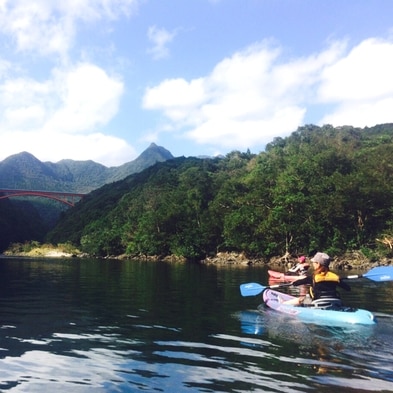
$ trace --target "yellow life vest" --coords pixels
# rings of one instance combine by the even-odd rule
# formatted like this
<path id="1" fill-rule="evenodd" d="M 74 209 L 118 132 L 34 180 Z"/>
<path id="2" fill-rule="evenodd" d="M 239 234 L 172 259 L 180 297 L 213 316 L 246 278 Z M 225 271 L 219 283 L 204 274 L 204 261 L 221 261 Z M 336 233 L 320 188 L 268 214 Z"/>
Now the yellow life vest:
<path id="1" fill-rule="evenodd" d="M 316 283 L 326 281 L 330 281 L 337 282 L 337 284 L 340 280 L 339 276 L 336 274 L 330 271 L 329 271 L 325 273 L 317 273 L 313 278 L 314 283 Z"/>
<path id="2" fill-rule="evenodd" d="M 340 281 L 340 277 L 336 274 L 330 271 L 323 273 L 318 273 L 313 276 L 313 284 L 314 285 L 309 288 L 309 292 L 312 299 L 315 299 L 316 292 L 317 291 L 313 288 L 315 284 L 325 282 L 330 282 L 339 283 Z M 335 297 L 337 295 L 335 291 L 331 290 L 331 296 Z"/>

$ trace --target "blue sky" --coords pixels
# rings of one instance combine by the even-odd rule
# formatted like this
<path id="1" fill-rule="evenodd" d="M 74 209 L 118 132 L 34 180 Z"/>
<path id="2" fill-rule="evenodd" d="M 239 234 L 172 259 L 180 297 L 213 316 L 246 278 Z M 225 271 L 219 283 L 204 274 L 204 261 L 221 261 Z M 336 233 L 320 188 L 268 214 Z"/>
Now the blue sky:
<path id="1" fill-rule="evenodd" d="M 370 126 L 393 121 L 393 1 L 389 0 L 45 0 L 0 0 L 0 160 L 22 151 L 28 151 L 42 161 L 58 162 L 62 159 L 91 160 L 110 166 L 117 166 L 134 159 L 153 142 L 168 149 L 175 156 L 191 156 L 225 154 L 233 150 L 260 152 L 276 137 L 285 137 L 304 124 Z"/>

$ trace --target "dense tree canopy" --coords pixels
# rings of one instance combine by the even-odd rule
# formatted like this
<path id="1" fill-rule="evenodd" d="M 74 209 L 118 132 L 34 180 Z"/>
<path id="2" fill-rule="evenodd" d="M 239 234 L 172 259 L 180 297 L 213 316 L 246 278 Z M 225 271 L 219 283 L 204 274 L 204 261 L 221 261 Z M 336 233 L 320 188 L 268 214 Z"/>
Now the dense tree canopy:
<path id="1" fill-rule="evenodd" d="M 43 241 L 49 227 L 45 225 L 45 220 L 43 220 L 35 206 L 37 206 L 24 200 L 11 201 L 7 199 L 0 199 L 0 251 L 5 249 L 13 242 L 23 242 L 33 239 L 39 241 Z M 53 213 L 50 209 L 51 205 L 45 205 L 46 211 L 50 210 L 48 214 Z"/>
<path id="2" fill-rule="evenodd" d="M 48 240 L 54 242 L 72 242 L 90 254 L 103 255 L 127 253 L 131 255 L 165 255 L 172 254 L 198 259 L 208 254 L 226 250 L 244 251 L 250 255 L 267 257 L 288 252 L 309 254 L 318 249 L 334 254 L 358 248 L 368 253 L 390 252 L 376 240 L 393 234 L 393 165 L 390 157 L 393 146 L 393 124 L 363 129 L 341 127 L 305 125 L 287 138 L 277 138 L 259 155 L 234 151 L 223 158 L 206 159 L 180 158 L 157 164 L 124 180 L 100 188 L 64 214 L 57 227 L 48 235 Z"/>

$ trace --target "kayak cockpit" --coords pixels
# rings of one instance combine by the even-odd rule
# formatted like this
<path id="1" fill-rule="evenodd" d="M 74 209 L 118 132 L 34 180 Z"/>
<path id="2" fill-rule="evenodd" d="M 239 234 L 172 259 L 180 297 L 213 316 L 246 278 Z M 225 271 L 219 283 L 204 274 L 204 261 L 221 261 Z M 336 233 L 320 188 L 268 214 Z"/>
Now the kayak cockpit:
<path id="1" fill-rule="evenodd" d="M 327 298 L 323 297 L 318 299 L 311 301 L 313 302 L 305 307 L 310 307 L 322 309 L 333 310 L 339 310 L 343 308 L 343 305 L 341 299 L 335 298 Z"/>

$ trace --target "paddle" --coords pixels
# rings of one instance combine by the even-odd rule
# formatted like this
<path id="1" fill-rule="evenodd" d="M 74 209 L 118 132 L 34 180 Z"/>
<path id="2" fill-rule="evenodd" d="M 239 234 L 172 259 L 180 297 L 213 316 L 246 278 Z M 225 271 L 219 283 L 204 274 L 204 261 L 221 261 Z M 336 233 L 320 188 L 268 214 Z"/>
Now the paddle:
<path id="1" fill-rule="evenodd" d="M 351 275 L 344 278 L 346 279 L 367 278 L 373 281 L 380 282 L 388 281 L 392 281 L 393 279 L 393 266 L 380 266 L 378 267 L 372 268 L 371 270 L 366 273 L 362 275 Z"/>
<path id="2" fill-rule="evenodd" d="M 255 296 L 261 293 L 266 289 L 271 288 L 277 288 L 285 286 L 291 286 L 292 284 L 293 283 L 277 284 L 269 286 L 263 286 L 257 283 L 247 283 L 245 284 L 241 284 L 240 287 L 240 291 L 242 296 Z"/>
<path id="3" fill-rule="evenodd" d="M 380 282 L 393 280 L 393 266 L 382 266 L 373 268 L 365 274 L 361 275 L 352 275 L 342 278 L 344 279 L 348 279 L 367 278 L 373 281 Z M 263 286 L 257 283 L 247 283 L 240 285 L 240 291 L 242 296 L 255 296 L 261 293 L 266 289 L 271 288 L 278 288 L 284 286 L 289 286 L 293 283 L 282 284 L 278 284 L 270 286 Z"/>

